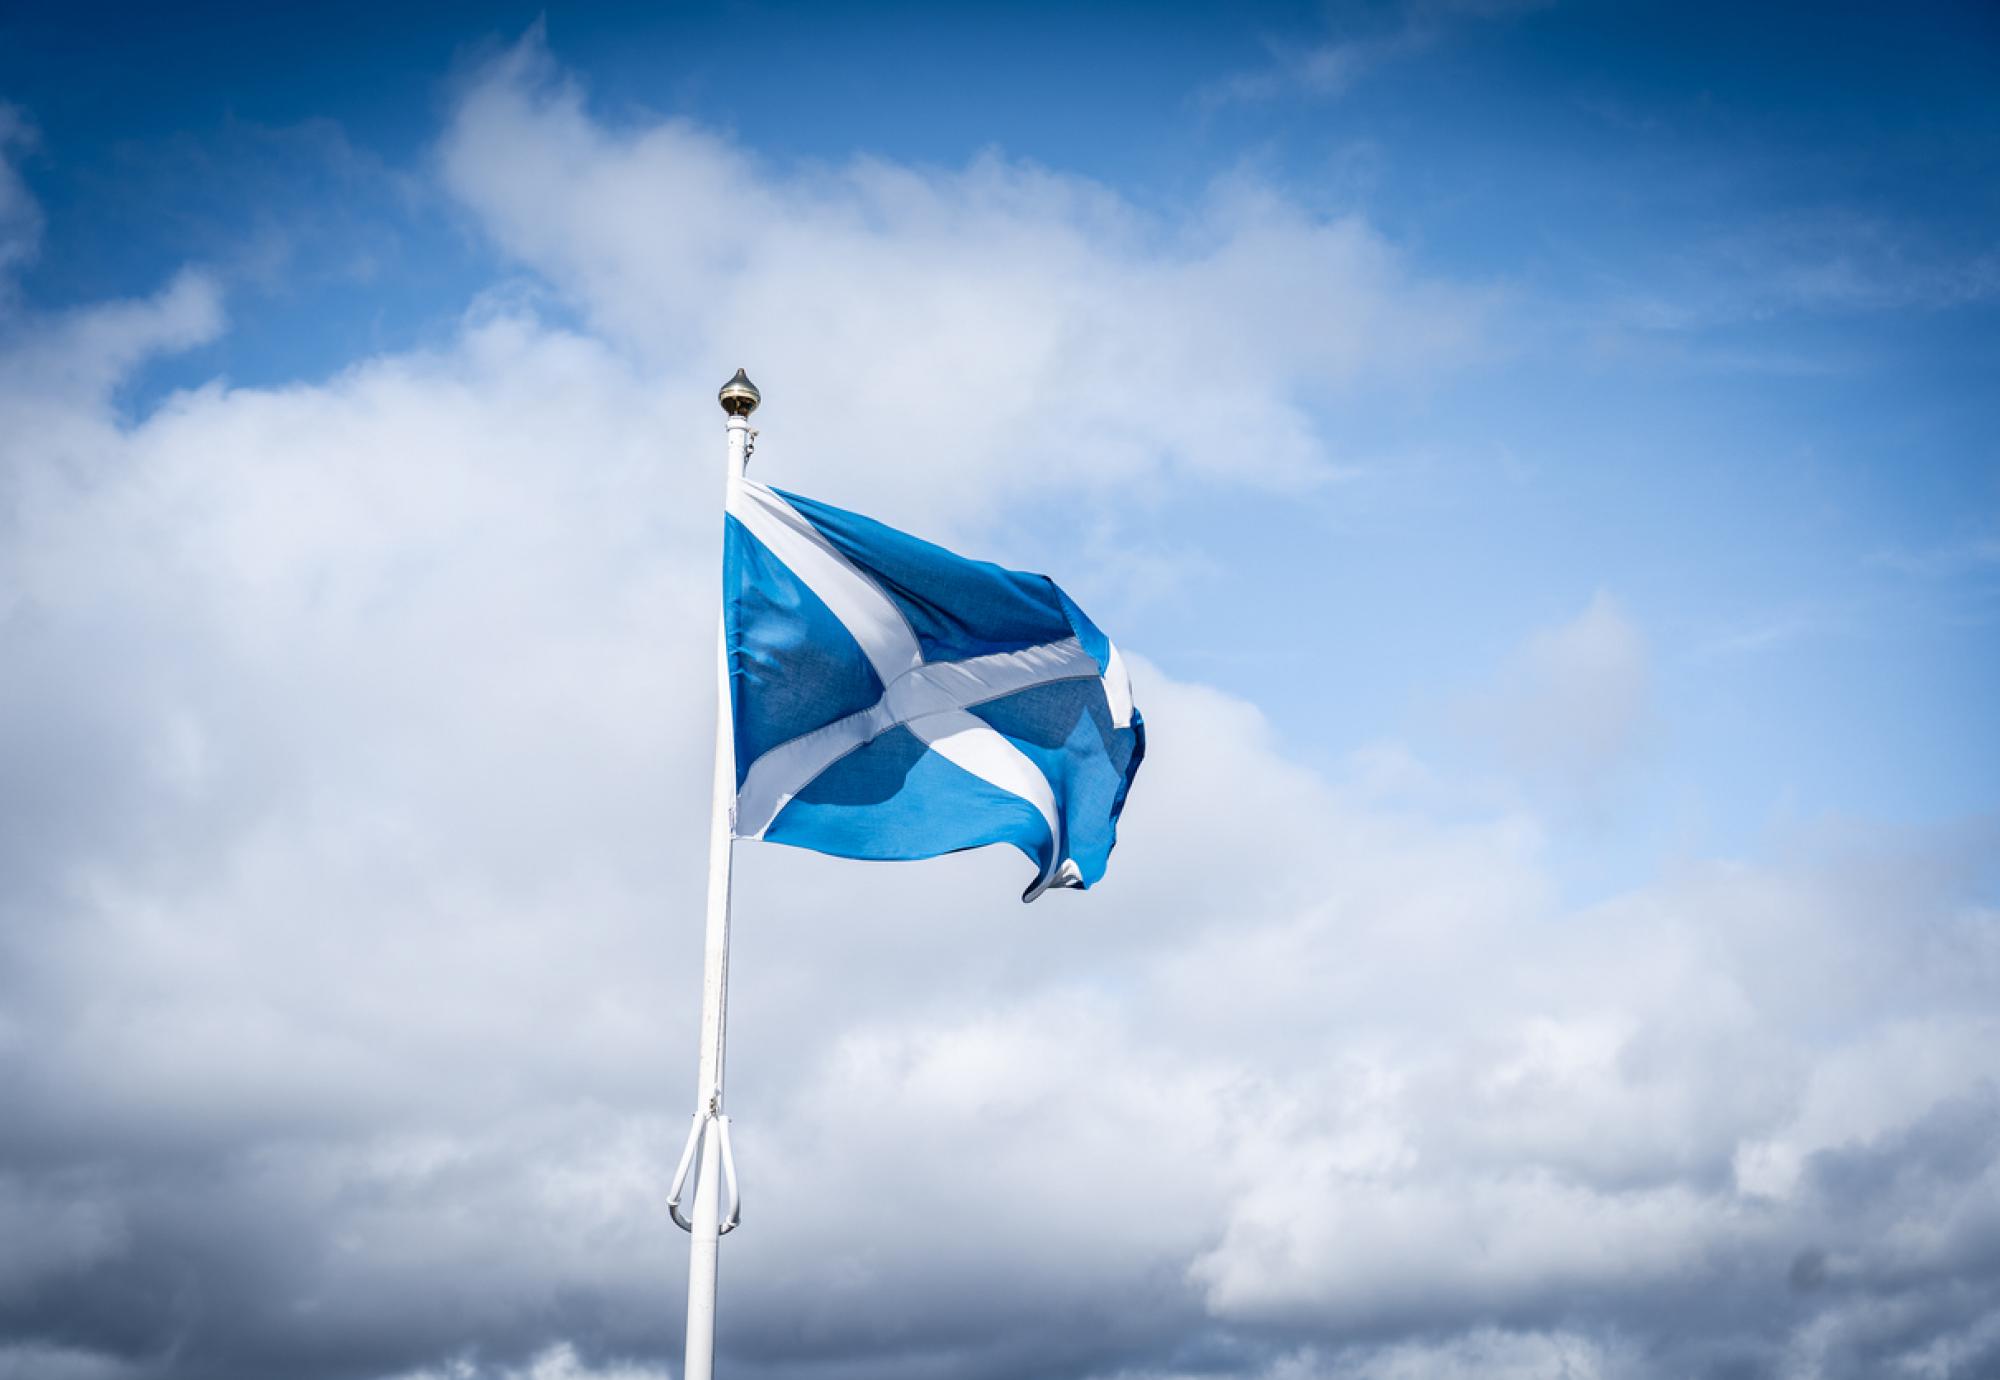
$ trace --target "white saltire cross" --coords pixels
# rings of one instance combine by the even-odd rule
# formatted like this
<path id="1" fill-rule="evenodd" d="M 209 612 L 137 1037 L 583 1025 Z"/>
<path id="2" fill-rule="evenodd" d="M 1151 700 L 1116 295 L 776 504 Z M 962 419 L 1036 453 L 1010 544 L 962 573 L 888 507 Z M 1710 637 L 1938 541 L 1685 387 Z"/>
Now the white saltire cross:
<path id="1" fill-rule="evenodd" d="M 916 635 L 896 603 L 773 489 L 743 478 L 731 486 L 726 509 L 821 600 L 857 642 L 886 690 L 874 705 L 770 748 L 751 764 L 736 798 L 732 830 L 737 838 L 760 839 L 786 804 L 836 761 L 896 727 L 905 727 L 929 748 L 961 768 L 1035 806 L 1047 824 L 1053 844 L 1051 865 L 1028 893 L 1028 900 L 1054 885 L 1072 885 L 1080 880 L 1074 863 L 1062 855 L 1063 837 L 1051 788 L 1041 769 L 1004 736 L 966 709 L 1039 684 L 1101 676 L 1097 664 L 1074 636 L 1013 652 L 993 653 L 954 662 L 925 661 Z M 1122 659 L 1113 645 L 1102 675 L 1114 727 L 1130 727 L 1132 695 Z"/>

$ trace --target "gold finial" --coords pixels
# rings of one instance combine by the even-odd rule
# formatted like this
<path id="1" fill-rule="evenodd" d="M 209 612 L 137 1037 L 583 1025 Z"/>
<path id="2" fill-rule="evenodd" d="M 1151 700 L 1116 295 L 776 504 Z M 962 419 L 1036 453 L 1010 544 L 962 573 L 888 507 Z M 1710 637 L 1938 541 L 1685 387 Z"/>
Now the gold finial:
<path id="1" fill-rule="evenodd" d="M 728 415 L 746 417 L 758 407 L 761 401 L 761 394 L 743 369 L 739 368 L 732 379 L 721 388 L 718 395 L 720 404 Z"/>

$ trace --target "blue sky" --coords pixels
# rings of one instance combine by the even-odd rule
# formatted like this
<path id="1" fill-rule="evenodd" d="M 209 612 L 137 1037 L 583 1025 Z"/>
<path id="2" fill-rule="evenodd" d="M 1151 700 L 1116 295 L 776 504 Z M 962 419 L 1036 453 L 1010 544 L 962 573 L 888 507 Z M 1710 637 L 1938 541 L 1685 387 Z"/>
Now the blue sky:
<path id="1" fill-rule="evenodd" d="M 1296 6 L 19 6 L 0 18 L 0 641 L 27 1138 L 0 1145 L 0 1219 L 43 1224 L 52 1263 L 0 1274 L 0 1373 L 59 1353 L 78 1375 L 175 1374 L 172 1347 L 64 1314 L 77 1213 L 119 1225 L 85 1252 L 110 1298 L 193 1260 L 257 1272 L 161 1207 L 174 1175 L 109 1148 L 141 1106 L 238 1138 L 175 1163 L 307 1147 L 326 1198 L 213 1169 L 217 1221 L 253 1216 L 261 1193 L 301 1240 L 454 1240 L 453 1193 L 514 1202 L 507 1157 L 530 1143 L 589 1176 L 644 1185 L 655 1156 L 649 1079 L 680 1079 L 678 949 L 626 963 L 689 860 L 669 837 L 697 793 L 715 387 L 740 363 L 763 385 L 766 478 L 1010 563 L 1054 573 L 1154 678 L 1152 775 L 1084 939 L 1032 925 L 1021 952 L 836 995 L 813 983 L 858 953 L 902 955 L 866 879 L 760 852 L 748 900 L 853 926 L 745 939 L 743 1008 L 826 1053 L 749 1092 L 765 1152 L 839 1136 L 817 1089 L 925 1107 L 940 1155 L 983 1144 L 976 1104 L 1014 1107 L 1028 1148 L 982 1151 L 965 1198 L 926 1177 L 938 1222 L 975 1223 L 1027 1154 L 1095 1104 L 1006 1092 L 1052 1010 L 1136 1086 L 1261 1107 L 1284 1144 L 1247 1153 L 1180 1237 L 1141 1194 L 1203 1161 L 1135 1093 L 1084 1137 L 1159 1148 L 1119 1198 L 1119 1153 L 1083 1179 L 1128 1211 L 1045 1355 L 982 1329 L 1057 1306 L 1021 1281 L 1062 1275 L 1031 1245 L 997 1247 L 990 1275 L 934 1240 L 849 1263 L 924 1292 L 937 1330 L 871 1312 L 866 1293 L 806 1303 L 797 1261 L 847 1220 L 819 1207 L 775 1244 L 724 1342 L 770 1376 L 921 1364 L 924 1336 L 971 1375 L 1862 1374 L 1904 1309 L 1910 1375 L 1986 1373 L 2000 1342 L 1992 1311 L 1894 1296 L 1899 1267 L 1974 1290 L 1999 1270 L 1992 1065 L 1996 839 L 2000 839 L 2000 17 L 1990 6 L 1518 4 L 1506 0 Z M 625 1287 L 556 1249 L 537 1267 L 495 1247 L 492 1298 L 574 1297 L 533 1322 L 459 1331 L 396 1314 L 377 1357 L 315 1352 L 324 1374 L 622 1375 L 674 1352 Z M 381 1284 L 407 1265 L 281 1262 L 247 1313 L 269 1332 L 187 1324 L 216 1364 L 255 1369 L 302 1297 L 364 1328 L 394 1312 Z M 578 1053 L 517 1048 L 527 1073 L 454 1109 L 495 1009 L 609 1001 Z M 1516 1271 L 1428 1259 L 1444 1302 L 1413 1303 L 1344 1255 L 1340 1226 L 1442 1243 L 1471 1221 Z M 1918 1179 L 1925 1146 L 1987 1145 L 1961 1178 L 1897 1200 L 1842 1192 L 1863 1172 Z M 1760 1252 L 1837 1281 L 1786 1293 L 1761 1325 L 1727 1315 Z M 314 915 L 381 944 L 320 954 L 366 1001 L 293 987 Z M 1191 973 L 1271 984 L 1270 1027 L 1224 1021 Z M 434 979 L 479 975 L 443 1012 L 380 957 L 419 930 Z M 408 1098 L 367 1092 L 344 1039 L 379 1019 Z M 1001 876 L 1000 860 L 959 860 L 895 874 L 900 903 Z M 1952 1262 L 1881 1262 L 1874 1237 L 1960 1231 Z M 1612 1222 L 1572 1256 L 1510 1237 L 1510 1224 Z M 941 1049 L 1002 1091 L 969 1101 L 924 1079 Z M 193 1015 L 215 990 L 275 992 L 237 1027 Z M 592 896 L 597 928 L 545 952 L 547 917 Z M 159 1013 L 117 1038 L 91 1023 L 108 992 Z M 582 1142 L 550 1129 L 570 1087 L 602 1120 Z M 833 1311 L 760 1352 L 749 1318 Z M 147 1093 L 95 1073 L 150 1049 Z M 269 1035 L 272 1067 L 224 1053 L 246 1028 Z M 1497 1130 L 1467 1131 L 1439 1108 L 1487 1103 Z M 1280 1204 L 1262 1173 L 1333 1187 Z M 628 1281 L 664 1267 L 653 1243 L 621 1255 Z M 351 1202 L 379 1192 L 402 1206 L 357 1224 Z M 842 1167 L 897 1151 L 868 1140 L 832 1153 Z M 776 1158 L 760 1168 L 797 1196 L 813 1186 Z M 1037 966 L 1045 944 L 1080 946 L 1072 968 Z M 464 1164 L 472 1183 L 382 1165 Z"/>
<path id="2" fill-rule="evenodd" d="M 1307 743 L 1335 753 L 1379 734 L 1443 742 L 1449 699 L 1520 636 L 1609 588 L 1648 625 L 1670 694 L 1654 792 L 1699 802 L 1707 847 L 1754 849 L 1773 823 L 1821 813 L 1925 822 L 1993 807 L 1994 722 L 1993 561 L 1972 557 L 2000 523 L 1993 464 L 1995 340 L 1993 18 L 1978 7 L 1937 8 L 1895 24 L 1863 8 L 1743 14 L 1686 6 L 1202 10 L 631 8 L 548 11 L 549 42 L 607 118 L 679 114 L 733 134 L 748 155 L 780 168 L 872 155 L 948 169 L 987 149 L 1092 179 L 1167 221 L 1245 169 L 1323 214 L 1361 213 L 1424 271 L 1494 295 L 1497 328 L 1457 376 L 1389 397 L 1311 399 L 1334 449 L 1384 473 L 1272 510 L 1204 494 L 1167 528 L 1211 561 L 1190 606 L 1132 609 L 1142 641 L 1259 700 Z M 228 332 L 135 380 L 130 405 L 212 373 L 247 385 L 317 377 L 363 354 L 436 341 L 505 265 L 422 176 L 454 80 L 541 15 L 447 6 L 278 18 L 218 6 L 167 16 L 84 7 L 14 16 L 0 83 L 41 130 L 26 172 L 50 226 L 22 296 L 45 308 L 145 290 L 188 260 L 214 266 L 230 284 Z M 1292 609 L 1261 596 L 1271 586 L 1307 589 L 1322 606 L 1310 693 L 1287 698 L 1235 664 L 1299 642 Z M 1349 53 L 1336 76 L 1309 70 L 1313 54 Z"/>

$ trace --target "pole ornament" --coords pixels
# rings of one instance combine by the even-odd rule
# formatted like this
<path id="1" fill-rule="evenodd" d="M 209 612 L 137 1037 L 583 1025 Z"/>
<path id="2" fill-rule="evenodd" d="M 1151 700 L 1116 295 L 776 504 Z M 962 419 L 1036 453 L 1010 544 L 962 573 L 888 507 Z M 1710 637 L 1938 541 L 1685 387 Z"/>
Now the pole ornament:
<path id="1" fill-rule="evenodd" d="M 724 411 L 733 417 L 739 416 L 746 417 L 756 410 L 761 401 L 761 393 L 747 375 L 745 369 L 739 368 L 733 377 L 719 390 L 718 400 Z"/>

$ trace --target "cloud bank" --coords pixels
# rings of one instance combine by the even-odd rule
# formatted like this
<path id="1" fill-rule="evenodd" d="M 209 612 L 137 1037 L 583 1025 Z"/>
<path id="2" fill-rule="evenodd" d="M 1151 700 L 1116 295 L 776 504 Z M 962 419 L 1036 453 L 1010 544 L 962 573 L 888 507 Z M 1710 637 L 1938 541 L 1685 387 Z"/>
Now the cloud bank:
<path id="1" fill-rule="evenodd" d="M 1087 512 L 1124 482 L 1309 484 L 1328 462 L 1307 403 L 1361 381 L 1454 368 L 1479 347 L 1482 293 L 1423 280 L 1376 231 L 1233 186 L 1189 224 L 1155 224 L 1100 187 L 989 157 L 964 169 L 767 167 L 714 133 L 673 121 L 607 123 L 532 41 L 467 80 L 439 147 L 439 176 L 520 268 L 444 344 L 280 389 L 205 385 L 120 421 L 110 395 L 142 360 L 226 329 L 213 285 L 187 276 L 149 299 L 11 321 L 0 376 L 0 1243 L 0 1376 L 637 1380 L 677 1368 L 683 1242 L 662 1208 L 692 1081 L 719 442 L 711 389 L 741 361 L 784 403 L 760 467 L 804 436 L 846 501 L 1000 541 L 1089 435 L 1101 487 L 1073 486 Z M 744 1377 L 921 1377 L 1978 1376 L 2000 1364 L 2000 1137 L 1990 823 L 1891 842 L 1830 831 L 1777 862 L 1690 861 L 1594 906 L 1568 905 L 1552 880 L 1547 823 L 1522 807 L 1440 812 L 1378 773 L 1308 770 L 1254 706 L 1134 658 L 1155 747 L 1106 886 L 1023 910 L 1010 856 L 883 868 L 754 848 L 740 859 L 730 1089 L 749 1207 L 722 1265 L 724 1364 Z M 1622 753 L 1645 702 L 1644 632 L 1610 597 L 1524 646 L 1493 692 L 1532 749 L 1552 717 L 1599 715 L 1589 764 Z M 1295 399 L 1246 419 L 1244 388 Z"/>
<path id="2" fill-rule="evenodd" d="M 1148 217 L 1101 186 L 989 153 L 962 170 L 924 170 L 864 157 L 842 166 L 773 171 L 754 152 L 680 120 L 610 126 L 590 115 L 582 93 L 532 37 L 467 86 L 438 152 L 443 180 L 499 245 L 564 293 L 595 330 L 663 369 L 755 357 L 772 398 L 783 398 L 786 435 L 812 437 L 813 461 L 923 517 L 947 521 L 1044 480 L 1130 490 L 1140 481 L 1223 478 L 1288 489 L 1324 478 L 1329 460 L 1307 414 L 1311 401 L 1363 383 L 1419 379 L 1477 354 L 1492 293 L 1417 278 L 1382 237 L 1357 218 L 1316 218 L 1252 181 L 1218 186 L 1200 213 L 1179 224 Z"/>

